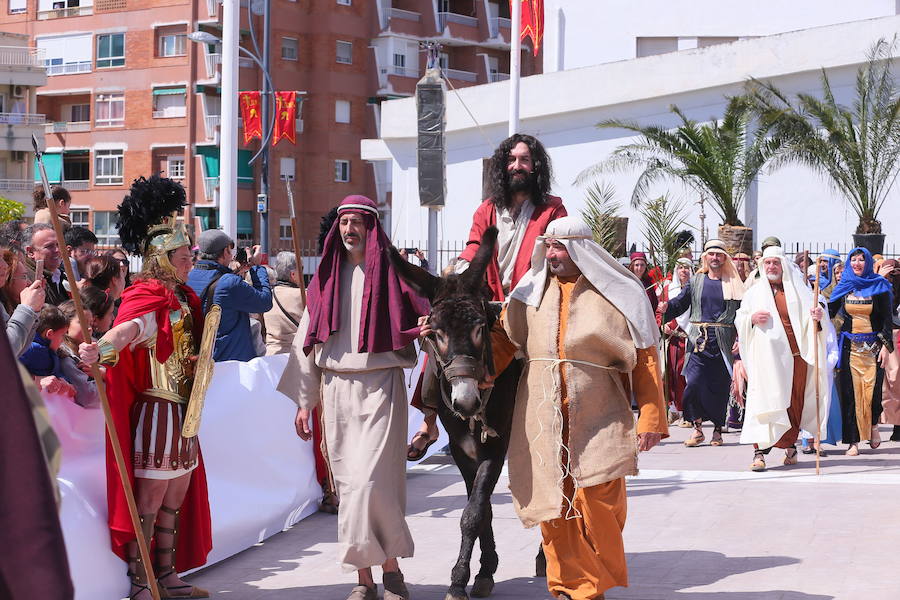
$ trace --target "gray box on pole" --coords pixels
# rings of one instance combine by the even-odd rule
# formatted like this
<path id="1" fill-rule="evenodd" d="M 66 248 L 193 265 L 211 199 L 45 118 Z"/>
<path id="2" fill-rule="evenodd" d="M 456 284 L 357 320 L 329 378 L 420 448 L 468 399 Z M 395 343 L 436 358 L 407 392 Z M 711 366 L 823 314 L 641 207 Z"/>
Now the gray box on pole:
<path id="1" fill-rule="evenodd" d="M 417 113 L 417 157 L 420 206 L 444 207 L 446 194 L 446 176 L 445 121 L 446 117 L 445 94 L 445 86 L 438 69 L 428 69 L 425 75 L 418 83 L 416 89 Z"/>

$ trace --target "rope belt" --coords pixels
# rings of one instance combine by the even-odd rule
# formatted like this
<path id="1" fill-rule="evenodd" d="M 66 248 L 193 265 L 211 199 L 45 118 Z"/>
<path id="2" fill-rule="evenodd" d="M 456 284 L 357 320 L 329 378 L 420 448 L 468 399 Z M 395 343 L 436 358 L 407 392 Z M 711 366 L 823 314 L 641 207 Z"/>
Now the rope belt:
<path id="1" fill-rule="evenodd" d="M 592 362 L 573 359 L 555 358 L 530 358 L 528 362 L 548 362 L 541 375 L 543 398 L 537 409 L 539 413 L 545 403 L 552 402 L 554 412 L 553 429 L 559 432 L 559 440 L 560 450 L 565 449 L 565 460 L 562 466 L 562 473 L 557 483 L 561 491 L 565 489 L 564 482 L 567 477 L 571 477 L 574 484 L 574 490 L 580 487 L 577 479 L 571 471 L 571 452 L 567 445 L 562 441 L 563 415 L 560 403 L 553 402 L 548 392 L 545 380 L 546 375 L 551 374 L 554 368 L 558 368 L 564 363 L 575 364 L 614 371 L 619 371 L 616 368 L 597 364 Z M 564 517 L 567 520 L 583 517 L 582 513 L 574 506 L 574 491 L 571 499 L 563 492 L 563 497 L 567 505 Z M 543 435 L 543 421 L 538 419 L 539 433 L 528 443 L 533 444 Z M 541 467 L 545 466 L 542 455 L 538 451 L 538 456 Z M 561 390 L 554 389 L 554 395 Z"/>
<path id="2" fill-rule="evenodd" d="M 706 348 L 709 338 L 709 328 L 727 328 L 734 329 L 736 325 L 716 322 L 692 322 L 690 323 L 698 327 L 700 334 L 695 345 L 693 352 L 698 353 L 703 352 Z"/>

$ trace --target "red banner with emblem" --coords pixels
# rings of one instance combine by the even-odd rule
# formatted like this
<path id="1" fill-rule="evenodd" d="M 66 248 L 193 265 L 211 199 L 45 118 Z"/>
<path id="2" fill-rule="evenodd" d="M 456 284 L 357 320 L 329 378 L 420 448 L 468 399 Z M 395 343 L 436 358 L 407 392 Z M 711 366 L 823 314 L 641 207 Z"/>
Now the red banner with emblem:
<path id="1" fill-rule="evenodd" d="M 534 57 L 538 54 L 541 46 L 544 33 L 544 4 L 543 0 L 510 0 L 510 11 L 512 14 L 512 2 L 521 2 L 521 40 L 531 37 L 533 50 Z"/>
<path id="2" fill-rule="evenodd" d="M 296 91 L 282 91 L 275 93 L 275 105 L 276 117 L 274 133 L 272 144 L 275 145 L 284 137 L 296 145 L 296 132 L 297 104 Z"/>
<path id="3" fill-rule="evenodd" d="M 262 139 L 261 100 L 261 96 L 259 91 L 243 91 L 239 93 L 239 103 L 241 116 L 243 121 L 244 137 L 244 144 L 248 145 L 250 141 L 257 137 Z"/>

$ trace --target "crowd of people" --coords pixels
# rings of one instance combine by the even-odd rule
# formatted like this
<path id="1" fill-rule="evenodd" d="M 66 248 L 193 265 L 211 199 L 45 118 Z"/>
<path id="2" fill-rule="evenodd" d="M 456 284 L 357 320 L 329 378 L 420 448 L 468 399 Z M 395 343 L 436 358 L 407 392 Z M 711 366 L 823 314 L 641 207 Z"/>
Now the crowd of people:
<path id="1" fill-rule="evenodd" d="M 589 227 L 549 193 L 552 173 L 549 157 L 537 138 L 518 134 L 502 142 L 491 159 L 490 194 L 475 211 L 466 249 L 444 275 L 461 277 L 480 259 L 487 292 L 503 312 L 486 339 L 472 333 L 475 345 L 489 344 L 495 361 L 477 386 L 486 388 L 507 369 L 521 376 L 510 435 L 510 490 L 522 524 L 541 528 L 548 588 L 556 598 L 593 599 L 628 581 L 622 534 L 626 511 L 625 476 L 636 473 L 636 457 L 667 438 L 669 423 L 693 429 L 685 446 L 705 445 L 704 423 L 712 422 L 709 446 L 724 445 L 723 433 L 741 429 L 740 442 L 753 446 L 752 470 L 764 470 L 771 447 L 785 449 L 784 465 L 796 464 L 799 440 L 804 452 L 826 454 L 820 444 L 844 442 L 848 456 L 879 447 L 878 423 L 894 424 L 893 440 L 900 440 L 900 360 L 894 350 L 900 274 L 898 263 L 857 247 L 844 256 L 830 250 L 815 258 L 804 252 L 789 260 L 779 239 L 768 237 L 757 254 L 730 254 L 722 240 L 708 240 L 697 263 L 687 251 L 666 275 L 636 252 L 623 265 L 593 241 Z M 100 400 L 91 367 L 101 365 L 134 491 L 144 539 L 154 547 L 153 572 L 168 597 L 209 597 L 206 591 L 182 581 L 178 573 L 204 564 L 212 543 L 203 460 L 198 439 L 183 430 L 204 340 L 209 335 L 212 361 L 247 361 L 263 355 L 289 354 L 278 389 L 298 405 L 294 426 L 301 439 L 316 439 L 317 474 L 324 490 L 323 510 L 338 513 L 339 561 L 360 579 L 347 600 L 372 600 L 379 597 L 371 567 L 380 566 L 385 600 L 410 599 L 398 559 L 413 556 L 414 544 L 405 519 L 405 462 L 420 459 L 437 438 L 435 394 L 465 392 L 455 381 L 450 392 L 429 380 L 440 373 L 423 374 L 412 402 L 426 414 L 422 429 L 407 442 L 407 395 L 402 371 L 416 364 L 415 340 L 428 336 L 446 349 L 448 332 L 431 328 L 427 293 L 400 275 L 388 252 L 392 244 L 379 223 L 376 203 L 362 196 L 349 196 L 323 220 L 320 263 L 307 286 L 296 255 L 282 251 L 268 264 L 258 245 L 243 253 L 222 230 L 206 230 L 192 240 L 176 215 L 188 202 L 180 183 L 154 175 L 135 180 L 118 211 L 121 248 L 99 250 L 97 236 L 68 220 L 70 196 L 62 187 L 51 190 L 65 238 L 58 240 L 42 188 L 35 191 L 35 222 L 11 221 L 0 226 L 0 312 L 12 349 L 42 392 L 69 396 L 82 407 L 95 408 Z M 109 521 L 113 549 L 128 565 L 132 599 L 150 598 L 148 570 L 141 560 L 114 463 L 109 460 Z M 485 265 L 478 249 L 496 227 L 496 249 Z M 71 262 L 74 282 L 64 273 L 62 244 Z M 78 320 L 73 295 L 84 305 L 85 323 Z M 405 248 L 401 256 L 415 255 L 427 270 L 424 254 Z M 141 258 L 139 272 L 132 272 L 129 256 Z"/>

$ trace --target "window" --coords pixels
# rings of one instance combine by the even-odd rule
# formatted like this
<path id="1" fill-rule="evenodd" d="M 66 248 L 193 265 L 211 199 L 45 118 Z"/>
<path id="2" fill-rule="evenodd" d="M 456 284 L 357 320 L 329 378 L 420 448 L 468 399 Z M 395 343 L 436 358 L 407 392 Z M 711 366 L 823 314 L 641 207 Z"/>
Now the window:
<path id="1" fill-rule="evenodd" d="M 298 60 L 298 42 L 297 38 L 281 37 L 281 59 L 286 60 L 294 61 Z"/>
<path id="2" fill-rule="evenodd" d="M 291 222 L 289 218 L 280 218 L 279 223 L 279 240 L 288 241 L 292 240 L 292 233 Z"/>
<path id="3" fill-rule="evenodd" d="M 167 176 L 172 179 L 183 179 L 185 176 L 185 161 L 184 156 L 169 156 L 167 159 Z"/>
<path id="4" fill-rule="evenodd" d="M 97 127 L 118 126 L 124 125 L 124 93 L 115 93 L 113 94 L 101 94 L 97 96 L 95 103 L 95 109 L 96 113 L 95 124 Z"/>
<path id="5" fill-rule="evenodd" d="M 95 151 L 95 184 L 100 185 L 120 185 L 123 181 L 124 152 L 121 148 L 111 150 L 99 150 Z"/>
<path id="6" fill-rule="evenodd" d="M 393 56 L 393 66 L 401 69 L 404 69 L 406 65 L 406 58 L 405 54 L 401 54 L 395 53 Z"/>
<path id="7" fill-rule="evenodd" d="M 8 14 L 19 14 L 27 12 L 27 0 L 9 0 L 8 9 Z"/>
<path id="8" fill-rule="evenodd" d="M 117 33 L 113 34 L 97 35 L 97 59 L 96 64 L 97 68 L 119 67 L 125 65 L 125 33 Z"/>
<path id="9" fill-rule="evenodd" d="M 157 88 L 153 89 L 153 118 L 163 118 L 184 117 L 186 114 L 186 87 L 178 87 L 176 88 Z"/>
<path id="10" fill-rule="evenodd" d="M 335 182 L 350 182 L 350 161 L 346 160 L 335 160 Z"/>
<path id="11" fill-rule="evenodd" d="M 187 35 L 182 33 L 176 34 L 159 35 L 158 57 L 165 57 L 182 56 L 186 55 L 186 47 Z"/>
<path id="12" fill-rule="evenodd" d="M 336 41 L 336 62 L 344 64 L 352 64 L 352 43 L 344 41 Z"/>
<path id="13" fill-rule="evenodd" d="M 283 178 L 293 179 L 295 176 L 295 159 L 292 157 L 281 157 L 280 160 L 280 176 Z"/>
<path id="14" fill-rule="evenodd" d="M 89 209 L 70 209 L 70 218 L 72 226 L 89 228 Z"/>
<path id="15" fill-rule="evenodd" d="M 442 71 L 446 71 L 449 67 L 449 54 L 442 51 L 439 55 L 439 67 Z"/>
<path id="16" fill-rule="evenodd" d="M 678 37 L 638 37 L 636 40 L 636 58 L 678 51 Z"/>
<path id="17" fill-rule="evenodd" d="M 88 182 L 90 178 L 89 173 L 89 157 L 86 152 L 82 155 L 74 155 L 67 153 L 63 155 L 63 178 L 65 182 Z"/>
<path id="18" fill-rule="evenodd" d="M 94 211 L 94 226 L 93 231 L 98 239 L 98 245 L 103 246 L 120 246 L 120 241 L 117 232 L 116 223 L 117 212 L 113 211 Z"/>
<path id="19" fill-rule="evenodd" d="M 36 47 L 44 51 L 46 69 L 49 76 L 91 72 L 93 60 L 93 37 L 90 33 L 36 38 Z"/>
<path id="20" fill-rule="evenodd" d="M 68 121 L 75 122 L 90 122 L 90 103 L 86 104 L 78 104 L 70 106 L 69 117 Z"/>
<path id="21" fill-rule="evenodd" d="M 352 0 L 337 0 L 336 2 L 338 5 L 351 6 L 352 4 Z"/>
<path id="22" fill-rule="evenodd" d="M 351 102 L 344 100 L 335 100 L 335 123 L 350 123 L 350 114 Z"/>

